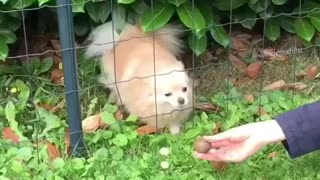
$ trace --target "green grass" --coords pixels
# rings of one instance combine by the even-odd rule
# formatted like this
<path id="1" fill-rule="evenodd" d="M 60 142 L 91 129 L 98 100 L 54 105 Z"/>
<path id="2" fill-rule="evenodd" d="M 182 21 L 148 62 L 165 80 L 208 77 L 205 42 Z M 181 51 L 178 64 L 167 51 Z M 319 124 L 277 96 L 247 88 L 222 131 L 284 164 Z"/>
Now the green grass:
<path id="1" fill-rule="evenodd" d="M 314 101 L 319 96 L 318 92 L 310 94 L 305 91 L 293 93 L 289 91 L 276 91 L 265 93 L 260 97 L 256 96 L 253 103 L 246 102 L 243 97 L 244 91 L 237 88 L 225 81 L 219 85 L 231 90 L 229 95 L 220 90 L 213 95 L 202 96 L 198 94 L 199 100 L 217 103 L 226 110 L 219 114 L 213 114 L 197 111 L 186 125 L 181 135 L 174 136 L 167 133 L 144 136 L 139 136 L 136 131 L 135 118 L 130 118 L 131 122 L 125 121 L 116 122 L 112 114 L 118 108 L 107 103 L 107 91 L 101 87 L 97 87 L 96 78 L 99 68 L 95 62 L 80 59 L 81 108 L 83 118 L 103 110 L 103 119 L 110 124 L 111 129 L 105 130 L 99 130 L 92 134 L 85 134 L 85 143 L 89 154 L 88 158 L 65 157 L 65 136 L 67 113 L 65 107 L 53 114 L 46 110 L 35 106 L 29 98 L 34 96 L 34 102 L 55 105 L 62 101 L 65 95 L 62 87 L 51 83 L 49 74 L 50 68 L 40 74 L 34 74 L 31 79 L 22 71 L 16 71 L 15 75 L 4 75 L 0 77 L 0 82 L 5 85 L 1 88 L 0 120 L 0 130 L 8 126 L 22 133 L 26 138 L 17 145 L 1 139 L 0 144 L 0 179 L 109 179 L 155 179 L 159 180 L 210 179 L 244 180 L 259 179 L 263 180 L 272 179 L 320 179 L 319 153 L 314 153 L 292 160 L 281 145 L 275 145 L 267 147 L 244 163 L 238 164 L 230 164 L 225 172 L 215 171 L 207 161 L 198 160 L 193 157 L 193 145 L 197 136 L 211 134 L 217 122 L 221 122 L 224 130 L 245 123 L 269 119 L 279 114 L 308 102 Z M 37 143 L 44 139 L 54 143 L 60 148 L 61 157 L 51 162 L 47 151 L 47 147 Z M 260 103 L 270 114 L 258 118 L 257 112 Z M 159 150 L 164 147 L 170 148 L 169 156 L 160 155 Z M 168 161 L 170 165 L 168 169 L 162 169 L 160 165 L 162 161 Z M 267 156 L 273 152 L 278 152 L 277 156 L 271 159 Z M 14 93 L 9 91 L 14 87 L 20 90 Z M 8 102 L 12 102 L 14 106 L 10 106 Z"/>

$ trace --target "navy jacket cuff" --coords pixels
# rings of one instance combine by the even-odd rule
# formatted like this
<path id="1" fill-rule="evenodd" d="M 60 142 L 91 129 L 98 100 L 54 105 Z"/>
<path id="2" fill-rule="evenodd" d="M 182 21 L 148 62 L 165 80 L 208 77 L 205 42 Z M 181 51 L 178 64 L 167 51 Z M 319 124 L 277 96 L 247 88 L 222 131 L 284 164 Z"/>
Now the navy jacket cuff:
<path id="1" fill-rule="evenodd" d="M 291 158 L 295 158 L 314 151 L 320 149 L 320 101 L 318 101 L 313 103 L 307 104 L 296 109 L 291 111 L 289 111 L 276 117 L 276 121 L 279 125 L 284 133 L 286 140 L 282 142 L 285 148 L 288 152 Z"/>

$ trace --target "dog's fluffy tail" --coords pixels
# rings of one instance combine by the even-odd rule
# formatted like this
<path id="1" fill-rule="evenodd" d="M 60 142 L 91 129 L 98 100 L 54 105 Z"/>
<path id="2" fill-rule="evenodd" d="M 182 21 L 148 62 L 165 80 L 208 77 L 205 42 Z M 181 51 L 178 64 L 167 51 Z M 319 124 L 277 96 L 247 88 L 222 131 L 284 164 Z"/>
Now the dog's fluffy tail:
<path id="1" fill-rule="evenodd" d="M 94 29 L 86 40 L 89 45 L 87 47 L 85 51 L 85 55 L 90 58 L 93 57 L 102 56 L 104 53 L 113 49 L 114 45 L 116 45 L 119 40 L 119 35 L 112 25 L 112 22 L 110 21 L 99 26 Z"/>
<path id="2" fill-rule="evenodd" d="M 86 48 L 85 55 L 90 58 L 93 57 L 101 56 L 105 53 L 113 49 L 115 44 L 116 46 L 119 40 L 126 40 L 143 36 L 146 36 L 147 34 L 143 33 L 141 29 L 128 24 L 125 26 L 125 30 L 122 31 L 121 36 L 117 32 L 112 26 L 112 22 L 110 21 L 99 26 L 93 30 L 87 39 L 88 47 Z M 180 38 L 183 34 L 183 26 L 176 24 L 169 24 L 154 32 L 157 39 L 174 54 L 178 56 L 182 52 L 184 48 L 182 40 Z M 148 32 L 148 36 L 153 35 Z"/>
<path id="3" fill-rule="evenodd" d="M 183 42 L 181 39 L 181 37 L 184 33 L 184 31 L 183 26 L 182 26 L 178 24 L 169 24 L 156 31 L 155 34 L 160 41 L 167 47 L 169 48 L 172 53 L 178 56 L 179 55 L 182 53 L 184 47 Z"/>

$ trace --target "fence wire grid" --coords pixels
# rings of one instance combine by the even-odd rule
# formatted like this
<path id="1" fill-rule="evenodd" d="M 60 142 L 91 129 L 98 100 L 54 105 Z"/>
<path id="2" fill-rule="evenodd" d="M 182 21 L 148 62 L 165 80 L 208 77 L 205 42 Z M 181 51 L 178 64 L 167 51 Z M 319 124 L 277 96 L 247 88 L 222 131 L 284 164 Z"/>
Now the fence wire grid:
<path id="1" fill-rule="evenodd" d="M 82 70 L 76 69 L 65 69 L 73 66 L 65 64 L 71 60 L 64 58 L 72 57 L 76 63 L 80 59 L 79 52 L 86 49 L 88 46 L 76 45 L 74 38 L 67 37 L 74 32 L 73 28 L 66 25 L 72 23 L 73 16 L 71 12 L 72 5 L 78 5 L 93 1 L 86 0 L 80 3 L 67 3 L 70 1 L 58 1 L 57 5 L 44 5 L 38 8 L 26 8 L 11 10 L 0 10 L 1 14 L 11 13 L 15 12 L 21 14 L 22 24 L 22 30 L 24 38 L 25 54 L 6 57 L 7 61 L 14 60 L 19 61 L 20 58 L 26 58 L 27 63 L 28 75 L 20 74 L 7 75 L 12 79 L 17 78 L 27 78 L 27 86 L 32 89 L 32 85 L 40 87 L 42 83 L 54 87 L 58 87 L 58 89 L 49 90 L 42 87 L 39 90 L 48 95 L 36 96 L 40 93 L 31 91 L 27 103 L 35 112 L 34 120 L 28 122 L 32 127 L 31 139 L 19 141 L 19 146 L 23 146 L 23 144 L 32 142 L 37 144 L 46 139 L 59 139 L 66 135 L 65 131 L 60 130 L 52 136 L 45 135 L 40 132 L 40 124 L 44 122 L 43 116 L 37 107 L 40 105 L 35 102 L 39 102 L 52 98 L 59 97 L 67 101 L 67 109 L 63 109 L 69 116 L 65 117 L 59 117 L 59 121 L 66 118 L 70 129 L 70 136 L 76 135 L 71 140 L 71 147 L 73 152 L 81 156 L 86 153 L 90 153 L 90 149 L 87 147 L 83 137 L 84 132 L 81 127 L 81 120 L 85 118 L 89 114 L 95 114 L 92 112 L 84 115 L 89 101 L 97 97 L 97 95 L 106 96 L 106 90 L 103 85 L 97 83 L 97 76 L 89 76 L 83 72 L 78 75 L 77 72 Z M 225 60 L 217 62 L 201 63 L 194 53 L 189 56 L 191 67 L 187 67 L 186 71 L 191 72 L 192 81 L 199 80 L 199 85 L 193 92 L 193 102 L 196 102 L 200 97 L 215 94 L 222 91 L 226 94 L 225 103 L 225 112 L 228 113 L 228 108 L 232 103 L 244 98 L 244 95 L 235 97 L 230 94 L 231 87 L 225 84 L 225 80 L 231 79 L 238 80 L 237 75 L 242 74 L 233 65 L 229 59 L 228 54 L 233 53 L 230 45 L 227 49 Z M 26 13 L 33 11 L 37 11 L 44 8 L 55 9 L 60 13 L 59 19 L 66 18 L 64 26 L 60 25 L 60 42 L 65 41 L 66 48 L 56 49 L 48 49 L 39 53 L 28 53 L 29 46 L 27 34 Z M 316 58 L 311 58 L 319 65 L 319 60 L 315 46 L 311 46 L 302 48 L 298 45 L 299 41 L 298 37 L 294 36 L 293 44 L 290 44 L 291 48 L 300 52 L 290 57 L 291 66 L 284 67 L 279 65 L 278 67 L 271 66 L 271 71 L 264 70 L 262 75 L 258 79 L 253 81 L 248 79 L 242 80 L 255 84 L 255 87 L 250 89 L 250 85 L 246 84 L 240 87 L 243 91 L 259 98 L 259 106 L 263 106 L 260 97 L 272 92 L 263 90 L 264 86 L 278 80 L 284 79 L 294 83 L 298 80 L 296 74 L 301 63 L 307 64 L 314 63 L 310 60 L 299 61 L 299 53 L 303 56 L 305 52 L 311 51 L 316 54 Z M 33 74 L 30 64 L 34 57 L 39 57 L 52 53 L 62 53 L 64 77 L 76 77 L 72 87 L 61 92 L 61 86 L 55 84 L 44 78 Z M 263 33 L 261 39 L 261 49 L 269 48 L 266 41 L 266 21 L 270 21 L 274 18 L 284 16 L 291 17 L 300 16 L 301 14 L 313 12 L 320 13 L 320 8 L 315 8 L 308 11 L 302 11 L 302 0 L 300 0 L 299 11 L 290 13 L 281 13 L 264 17 L 250 18 L 235 22 L 233 19 L 233 12 L 231 9 L 229 18 L 231 22 L 207 26 L 207 30 L 214 26 L 228 26 L 229 36 L 233 36 L 234 26 L 249 20 L 265 20 L 263 26 Z M 1 139 L 0 148 L 9 148 L 15 145 L 5 140 Z M 156 77 L 154 76 L 137 77 L 113 84 L 125 83 L 137 79 Z M 5 95 L 1 100 L 0 104 L 3 108 L 9 101 Z M 17 106 L 21 103 L 25 103 L 24 100 L 15 99 L 13 103 Z M 114 44 L 123 42 L 124 41 L 114 41 L 96 45 Z M 90 59 L 90 63 L 94 64 L 93 68 L 97 68 L 99 62 Z M 291 101 L 294 101 L 295 90 L 292 90 Z M 154 1 L 150 0 L 151 9 L 153 10 Z M 266 66 L 272 62 L 260 61 Z M 156 61 L 155 54 L 155 49 L 153 48 L 154 60 L 154 66 Z M 110 1 L 111 12 L 113 10 L 113 1 Z M 62 18 L 62 11 L 69 16 Z M 186 28 L 183 32 L 191 32 L 192 30 Z M 63 38 L 70 38 L 63 40 L 61 34 L 67 32 Z M 126 123 L 124 121 L 117 121 L 116 124 Z M 158 74 L 157 76 L 169 74 L 174 72 L 169 72 L 164 74 Z M 83 99 L 84 95 L 92 98 Z M 193 7 L 196 2 L 191 1 Z M 194 103 L 192 109 L 197 108 Z M 265 15 L 268 11 L 265 7 Z M 153 40 L 156 34 L 152 34 Z M 65 86 L 69 86 L 67 80 Z M 313 86 L 319 87 L 318 83 Z M 79 80 L 79 87 L 76 86 Z M 37 146 L 37 153 L 40 153 Z M 80 97 L 80 101 L 75 100 Z M 107 101 L 107 96 L 103 99 Z M 75 115 L 70 116 L 70 112 Z M 117 57 L 113 58 L 116 62 Z M 69 74 L 74 71 L 75 74 Z M 108 124 L 110 127 L 114 124 Z M 91 72 L 97 71 L 92 69 Z M 74 47 L 66 47 L 72 45 Z M 192 43 L 195 43 L 193 38 Z M 77 127 L 70 127 L 75 125 Z"/>

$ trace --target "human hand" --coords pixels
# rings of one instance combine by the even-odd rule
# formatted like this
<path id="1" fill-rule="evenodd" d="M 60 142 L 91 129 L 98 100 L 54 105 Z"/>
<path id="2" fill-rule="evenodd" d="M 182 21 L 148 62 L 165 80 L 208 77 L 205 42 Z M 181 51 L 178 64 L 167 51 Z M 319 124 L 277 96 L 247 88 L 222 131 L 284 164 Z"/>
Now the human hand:
<path id="1" fill-rule="evenodd" d="M 204 136 L 203 139 L 211 143 L 211 148 L 209 152 L 204 154 L 196 152 L 195 156 L 200 159 L 212 161 L 235 162 L 240 162 L 245 160 L 260 150 L 265 146 L 269 144 L 285 140 L 285 136 L 277 122 L 274 120 L 268 120 L 270 121 L 259 122 L 247 124 L 239 127 L 233 128 L 229 130 L 219 134 L 212 136 Z"/>

